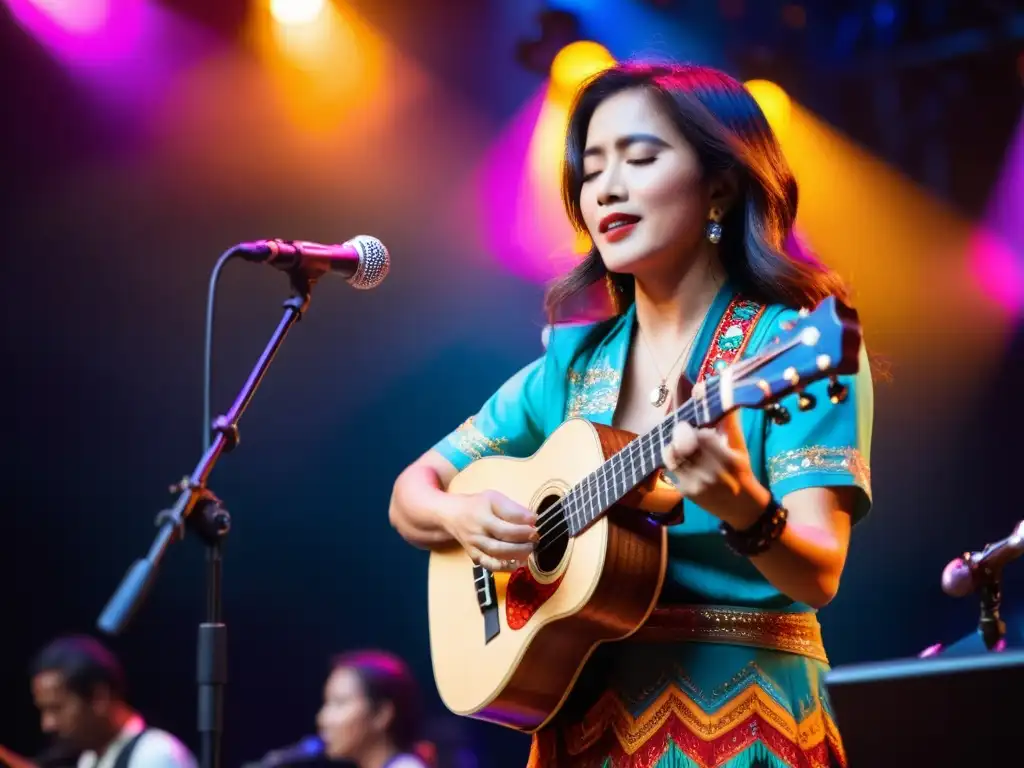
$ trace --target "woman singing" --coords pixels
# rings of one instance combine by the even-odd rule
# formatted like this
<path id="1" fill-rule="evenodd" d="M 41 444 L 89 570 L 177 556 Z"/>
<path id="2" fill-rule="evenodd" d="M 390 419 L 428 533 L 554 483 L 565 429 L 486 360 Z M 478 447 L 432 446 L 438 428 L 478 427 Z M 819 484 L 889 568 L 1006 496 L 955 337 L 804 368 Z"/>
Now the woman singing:
<path id="1" fill-rule="evenodd" d="M 756 354 L 799 309 L 846 292 L 840 279 L 815 259 L 784 252 L 797 211 L 797 185 L 757 103 L 739 82 L 712 68 L 640 64 L 618 65 L 587 82 L 571 108 L 562 191 L 570 220 L 595 243 L 589 255 L 548 294 L 551 315 L 593 285 L 606 280 L 617 314 L 604 322 L 553 328 L 544 355 L 509 379 L 478 412 L 405 470 L 395 482 L 390 512 L 392 524 L 412 544 L 428 547 L 457 540 L 478 563 L 492 570 L 512 570 L 533 551 L 536 514 L 495 493 L 460 496 L 444 492 L 453 476 L 477 458 L 495 453 L 530 456 L 562 421 L 574 416 L 637 433 L 648 432 L 685 399 L 690 383 L 705 380 L 738 355 Z M 679 424 L 663 453 L 668 478 L 685 497 L 683 522 L 669 528 L 669 565 L 658 607 L 641 630 L 625 641 L 603 645 L 592 657 L 559 715 L 534 738 L 529 766 L 659 766 L 844 766 L 845 759 L 822 680 L 829 667 L 815 613 L 836 595 L 853 525 L 870 509 L 868 457 L 873 410 L 872 382 L 863 348 L 858 375 L 839 379 L 849 388 L 846 402 L 830 404 L 824 381 L 806 388 L 819 404 L 807 412 L 784 400 L 792 420 L 780 426 L 758 410 L 736 411 L 712 430 Z"/>
<path id="2" fill-rule="evenodd" d="M 427 744 L 417 741 L 421 725 L 421 706 L 418 687 L 406 665 L 396 657 L 380 651 L 363 651 L 342 655 L 336 659 L 324 689 L 324 703 L 317 716 L 318 728 L 328 759 L 352 761 L 358 768 L 428 768 L 432 763 Z"/>

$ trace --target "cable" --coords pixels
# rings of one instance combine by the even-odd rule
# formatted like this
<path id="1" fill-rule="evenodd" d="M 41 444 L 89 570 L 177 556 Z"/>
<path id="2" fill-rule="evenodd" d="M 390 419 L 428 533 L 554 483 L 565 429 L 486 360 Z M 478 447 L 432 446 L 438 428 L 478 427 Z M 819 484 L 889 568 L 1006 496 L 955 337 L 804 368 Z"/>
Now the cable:
<path id="1" fill-rule="evenodd" d="M 212 426 L 211 415 L 213 342 L 216 290 L 221 272 L 225 264 L 237 255 L 236 249 L 232 248 L 221 255 L 214 266 L 209 279 L 205 327 L 203 385 L 203 453 L 209 450 L 212 440 Z"/>

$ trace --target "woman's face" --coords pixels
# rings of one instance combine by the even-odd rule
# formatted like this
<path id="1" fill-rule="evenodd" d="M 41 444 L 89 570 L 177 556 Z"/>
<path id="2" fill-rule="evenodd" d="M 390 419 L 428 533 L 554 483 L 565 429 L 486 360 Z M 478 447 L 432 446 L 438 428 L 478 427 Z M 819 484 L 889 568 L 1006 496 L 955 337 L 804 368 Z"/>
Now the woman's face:
<path id="1" fill-rule="evenodd" d="M 676 264 L 683 254 L 694 251 L 702 241 L 710 210 L 710 202 L 697 154 L 660 109 L 647 89 L 635 88 L 619 92 L 598 105 L 590 121 L 586 138 L 580 206 L 586 226 L 608 271 L 633 274 L 649 270 L 659 271 Z"/>
<path id="2" fill-rule="evenodd" d="M 380 739 L 383 730 L 380 712 L 375 712 L 364 692 L 361 680 L 355 671 L 346 667 L 339 667 L 332 672 L 325 685 L 323 705 L 317 716 L 319 735 L 324 742 L 326 755 L 332 759 L 353 759 L 363 752 L 366 745 Z"/>

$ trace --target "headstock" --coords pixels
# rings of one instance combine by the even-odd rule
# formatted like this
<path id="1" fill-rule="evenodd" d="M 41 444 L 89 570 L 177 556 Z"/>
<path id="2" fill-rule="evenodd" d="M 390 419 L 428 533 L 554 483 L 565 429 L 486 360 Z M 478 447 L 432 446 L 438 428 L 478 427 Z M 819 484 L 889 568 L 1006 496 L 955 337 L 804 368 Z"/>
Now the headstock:
<path id="1" fill-rule="evenodd" d="M 798 319 L 785 325 L 779 335 L 756 356 L 739 361 L 722 374 L 723 380 L 729 378 L 732 391 L 732 407 L 764 408 L 770 417 L 782 425 L 790 420 L 790 414 L 777 403 L 780 398 L 795 392 L 799 393 L 798 406 L 803 412 L 816 406 L 815 398 L 804 390 L 808 384 L 826 378 L 830 379 L 827 395 L 834 404 L 842 403 L 847 397 L 846 387 L 836 378 L 840 375 L 852 374 L 858 371 L 862 337 L 857 312 L 834 297 L 824 299 L 813 311 L 801 310 Z"/>

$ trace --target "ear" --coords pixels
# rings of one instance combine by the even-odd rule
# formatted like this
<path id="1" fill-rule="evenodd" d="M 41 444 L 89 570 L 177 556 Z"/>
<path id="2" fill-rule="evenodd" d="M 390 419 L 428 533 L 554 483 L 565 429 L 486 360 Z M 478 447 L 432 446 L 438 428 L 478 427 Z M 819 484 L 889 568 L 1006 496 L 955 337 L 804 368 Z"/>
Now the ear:
<path id="1" fill-rule="evenodd" d="M 104 684 L 97 684 L 93 690 L 89 705 L 93 712 L 99 716 L 105 716 L 110 712 L 113 701 L 113 697 L 110 688 Z"/>
<path id="2" fill-rule="evenodd" d="M 387 732 L 390 728 L 395 716 L 395 710 L 393 702 L 389 701 L 384 701 L 373 715 L 372 721 L 376 729 L 383 733 Z"/>
<path id="3" fill-rule="evenodd" d="M 709 202 L 709 217 L 716 221 L 721 221 L 731 209 L 739 196 L 739 177 L 735 170 L 730 168 L 716 173 L 710 178 L 708 190 Z"/>

